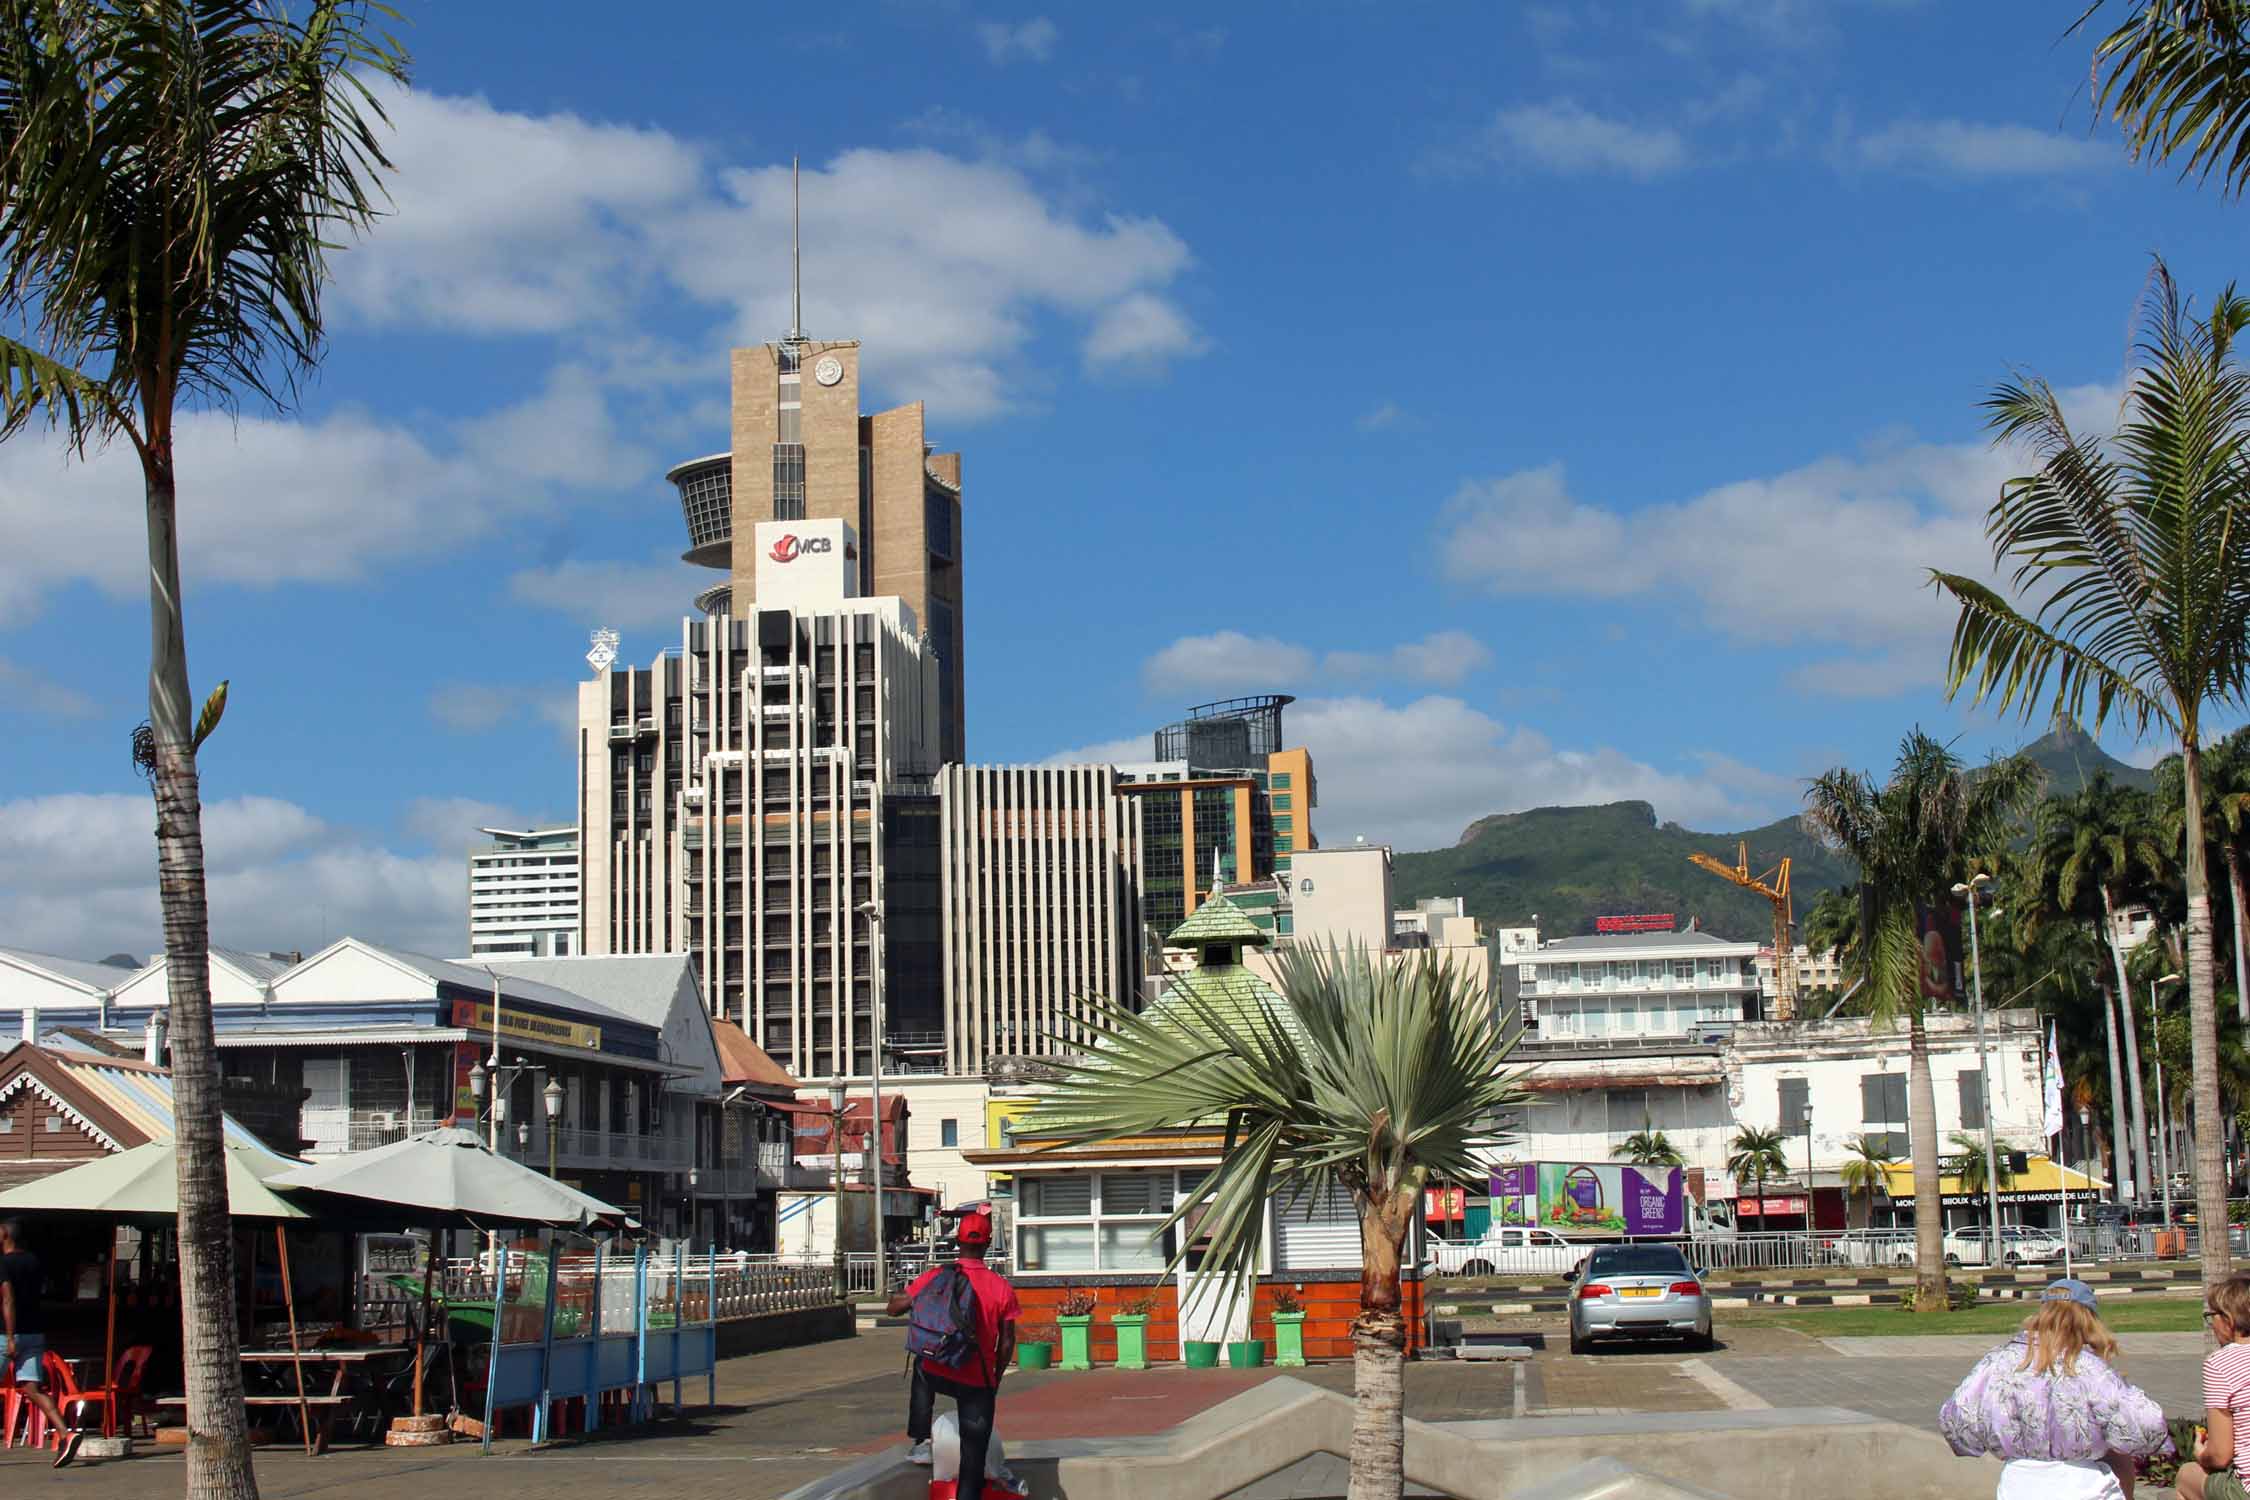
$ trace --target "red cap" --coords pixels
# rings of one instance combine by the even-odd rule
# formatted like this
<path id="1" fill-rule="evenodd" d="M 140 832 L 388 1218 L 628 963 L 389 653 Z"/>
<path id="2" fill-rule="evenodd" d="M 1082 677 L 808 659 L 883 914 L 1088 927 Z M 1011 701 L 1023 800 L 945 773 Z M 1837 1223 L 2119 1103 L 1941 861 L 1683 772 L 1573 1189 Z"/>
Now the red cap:
<path id="1" fill-rule="evenodd" d="M 989 1212 L 979 1209 L 973 1209 L 965 1212 L 960 1216 L 955 1234 L 956 1240 L 963 1244 L 990 1245 L 993 1235 L 993 1224 Z"/>

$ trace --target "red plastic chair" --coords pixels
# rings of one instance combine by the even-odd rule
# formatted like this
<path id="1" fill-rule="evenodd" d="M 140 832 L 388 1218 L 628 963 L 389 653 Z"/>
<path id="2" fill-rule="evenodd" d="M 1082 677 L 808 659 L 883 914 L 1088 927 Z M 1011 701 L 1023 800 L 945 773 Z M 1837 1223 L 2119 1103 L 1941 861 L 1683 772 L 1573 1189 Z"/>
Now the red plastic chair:
<path id="1" fill-rule="evenodd" d="M 59 1385 L 57 1399 L 67 1418 L 83 1424 L 84 1408 L 90 1406 L 102 1409 L 104 1435 L 114 1435 L 120 1420 L 129 1427 L 133 1419 L 145 1368 L 153 1353 L 153 1346 L 129 1346 L 120 1356 L 112 1384 L 116 1403 L 112 1409 L 112 1389 L 94 1387 L 80 1391 L 73 1386 L 66 1391 Z M 70 1380 L 68 1364 L 63 1363 L 64 1379 Z"/>
<path id="2" fill-rule="evenodd" d="M 42 1362 L 43 1384 L 64 1414 L 66 1422 L 71 1420 L 70 1415 L 73 1405 L 90 1399 L 79 1389 L 71 1363 L 51 1349 L 43 1352 Z M 103 1394 L 97 1391 L 92 1399 L 100 1400 Z M 60 1433 L 55 1439 L 60 1442 Z"/>

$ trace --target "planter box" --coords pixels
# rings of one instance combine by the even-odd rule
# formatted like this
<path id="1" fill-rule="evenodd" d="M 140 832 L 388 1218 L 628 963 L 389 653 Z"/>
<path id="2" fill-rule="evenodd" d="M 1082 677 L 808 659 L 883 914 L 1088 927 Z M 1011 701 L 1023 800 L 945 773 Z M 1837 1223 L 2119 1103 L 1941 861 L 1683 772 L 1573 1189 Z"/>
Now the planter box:
<path id="1" fill-rule="evenodd" d="M 1053 1345 L 1046 1341 L 1019 1342 L 1016 1349 L 1016 1360 L 1019 1368 L 1028 1370 L 1050 1368 L 1053 1356 Z"/>
<path id="2" fill-rule="evenodd" d="M 1061 1345 L 1061 1357 L 1058 1367 L 1063 1370 L 1083 1371 L 1091 1369 L 1091 1330 L 1092 1316 L 1088 1315 L 1060 1315 L 1056 1319 Z"/>
<path id="3" fill-rule="evenodd" d="M 1275 1366 L 1285 1368 L 1305 1367 L 1303 1323 L 1306 1315 L 1302 1312 L 1277 1312 L 1273 1314 L 1276 1349 Z"/>
<path id="4" fill-rule="evenodd" d="M 1262 1367 L 1264 1360 L 1264 1346 L 1262 1341 L 1251 1339 L 1226 1343 L 1227 1361 L 1231 1368 L 1246 1369 Z"/>
<path id="5" fill-rule="evenodd" d="M 1184 1361 L 1189 1368 L 1212 1368 L 1217 1366 L 1222 1345 L 1214 1341 L 1198 1341 L 1190 1340 L 1183 1343 Z"/>
<path id="6" fill-rule="evenodd" d="M 1112 1319 L 1117 1339 L 1116 1369 L 1141 1370 L 1148 1368 L 1146 1349 L 1146 1314 L 1115 1314 Z"/>

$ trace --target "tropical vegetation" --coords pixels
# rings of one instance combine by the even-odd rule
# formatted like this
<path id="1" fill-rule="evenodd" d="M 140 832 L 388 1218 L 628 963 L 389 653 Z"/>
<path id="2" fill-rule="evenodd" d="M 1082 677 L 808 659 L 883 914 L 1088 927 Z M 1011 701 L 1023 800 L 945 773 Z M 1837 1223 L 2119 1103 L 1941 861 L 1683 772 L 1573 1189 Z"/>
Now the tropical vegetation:
<path id="1" fill-rule="evenodd" d="M 1781 1130 L 1744 1126 L 1736 1134 L 1729 1146 L 1728 1167 L 1736 1181 L 1753 1180 L 1760 1203 L 1759 1227 L 1763 1228 L 1764 1186 L 1769 1177 L 1786 1177 L 1788 1169 L 1785 1152 L 1786 1139 Z"/>
<path id="2" fill-rule="evenodd" d="M 0 60 L 0 435 L 51 427 L 75 453 L 122 441 L 137 457 L 143 483 L 152 628 L 148 717 L 132 754 L 154 785 L 158 881 L 164 932 L 179 1165 L 178 1237 L 187 1404 L 187 1491 L 192 1497 L 254 1496 L 237 1346 L 216 1060 L 211 1029 L 198 751 L 224 711 L 224 682 L 197 707 L 190 687 L 179 562 L 177 417 L 184 407 L 285 406 L 321 356 L 325 332 L 322 299 L 329 251 L 373 219 L 385 158 L 374 129 L 383 116 L 373 86 L 403 75 L 404 57 L 361 3 L 313 0 L 287 10 L 265 0 L 8 0 Z"/>
<path id="3" fill-rule="evenodd" d="M 1684 1157 L 1665 1132 L 1652 1128 L 1645 1120 L 1643 1127 L 1612 1148 L 1611 1157 L 1626 1160 L 1637 1166 L 1684 1166 Z"/>

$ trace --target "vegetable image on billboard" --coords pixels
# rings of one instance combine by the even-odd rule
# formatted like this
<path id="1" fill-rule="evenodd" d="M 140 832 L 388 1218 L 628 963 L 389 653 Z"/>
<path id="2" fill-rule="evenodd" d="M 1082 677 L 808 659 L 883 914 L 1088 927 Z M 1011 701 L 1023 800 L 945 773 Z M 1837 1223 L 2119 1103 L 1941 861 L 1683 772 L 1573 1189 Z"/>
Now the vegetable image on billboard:
<path id="1" fill-rule="evenodd" d="M 1684 1173 L 1677 1167 L 1647 1168 L 1601 1163 L 1539 1163 L 1537 1208 L 1539 1223 L 1564 1234 L 1667 1235 L 1681 1233 L 1684 1226 Z"/>

